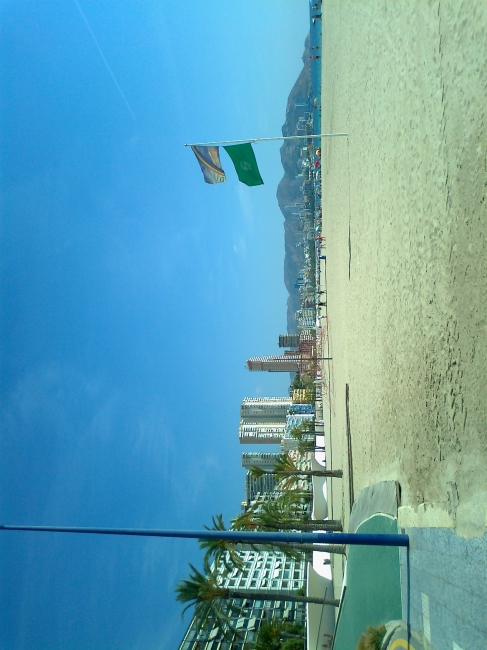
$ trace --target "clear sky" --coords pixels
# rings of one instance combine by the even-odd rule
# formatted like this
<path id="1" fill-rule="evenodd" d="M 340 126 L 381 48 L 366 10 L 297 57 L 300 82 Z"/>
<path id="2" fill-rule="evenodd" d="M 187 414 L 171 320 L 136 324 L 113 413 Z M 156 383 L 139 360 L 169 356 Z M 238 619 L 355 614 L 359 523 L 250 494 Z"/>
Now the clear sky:
<path id="1" fill-rule="evenodd" d="M 0 404 L 0 523 L 195 528 L 210 523 L 212 514 L 223 513 L 226 521 L 237 513 L 244 495 L 244 470 L 239 466 L 242 449 L 237 440 L 240 401 L 244 396 L 285 395 L 290 376 L 247 372 L 243 366 L 249 356 L 278 352 L 277 335 L 286 331 L 286 293 L 283 280 L 284 230 L 275 194 L 282 173 L 278 144 L 260 144 L 254 147 L 265 186 L 250 189 L 238 183 L 229 159 L 221 153 L 229 182 L 218 186 L 207 186 L 187 142 L 280 135 L 287 97 L 302 67 L 303 44 L 309 27 L 309 4 L 303 0 L 179 1 L 0 0 L 1 41 Z M 183 621 L 173 595 L 176 582 L 188 574 L 187 562 L 202 564 L 197 542 L 4 533 L 0 535 L 0 646 L 9 650 L 166 649 L 177 647 L 190 617 Z"/>

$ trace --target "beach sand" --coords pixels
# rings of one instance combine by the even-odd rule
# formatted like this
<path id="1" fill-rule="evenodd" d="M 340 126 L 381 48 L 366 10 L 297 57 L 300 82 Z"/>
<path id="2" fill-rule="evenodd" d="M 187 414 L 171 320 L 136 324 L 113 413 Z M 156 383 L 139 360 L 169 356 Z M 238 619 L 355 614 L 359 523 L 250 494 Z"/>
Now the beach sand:
<path id="1" fill-rule="evenodd" d="M 349 132 L 349 138 L 322 139 L 323 228 L 326 239 L 326 278 L 332 361 L 331 430 L 326 430 L 332 469 L 344 468 L 345 480 L 333 480 L 333 519 L 343 516 L 346 526 L 350 509 L 346 432 L 345 387 L 349 384 L 350 428 L 353 457 L 353 486 L 355 492 L 378 481 L 396 479 L 402 487 L 402 504 L 415 506 L 424 500 L 456 516 L 457 532 L 465 536 L 481 535 L 486 521 L 487 487 L 487 158 L 487 3 L 478 1 L 418 2 L 335 0 L 323 4 L 323 45 L 322 132 Z M 455 481 L 458 492 L 458 508 L 453 486 Z"/>

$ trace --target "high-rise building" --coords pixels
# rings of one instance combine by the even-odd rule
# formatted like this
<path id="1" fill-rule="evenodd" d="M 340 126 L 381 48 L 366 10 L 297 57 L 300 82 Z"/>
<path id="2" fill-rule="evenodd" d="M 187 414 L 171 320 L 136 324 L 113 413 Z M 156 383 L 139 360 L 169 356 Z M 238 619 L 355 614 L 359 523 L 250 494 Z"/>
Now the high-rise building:
<path id="1" fill-rule="evenodd" d="M 282 356 L 276 355 L 270 356 L 254 357 L 247 360 L 247 366 L 248 370 L 253 371 L 284 372 L 299 372 L 301 358 L 300 354 L 292 351 L 285 351 L 289 353 Z"/>
<path id="2" fill-rule="evenodd" d="M 284 433 L 285 429 L 286 421 L 289 409 L 292 405 L 292 400 L 288 397 L 268 397 L 264 398 L 245 398 L 242 402 L 240 411 L 241 419 L 239 430 L 239 439 L 242 444 L 279 444 Z"/>
<path id="3" fill-rule="evenodd" d="M 297 321 L 297 327 L 298 331 L 313 329 L 316 327 L 316 319 L 314 318 L 298 318 Z"/>
<path id="4" fill-rule="evenodd" d="M 210 616 L 203 620 L 192 619 L 178 650 L 244 650 L 254 645 L 261 622 L 275 618 L 290 621 L 305 621 L 306 604 L 287 601 L 272 601 L 272 591 L 289 590 L 290 595 L 306 584 L 306 570 L 305 561 L 286 557 L 283 553 L 249 550 L 242 553 L 244 567 L 241 572 L 236 568 L 228 572 L 222 564 L 219 568 L 221 576 L 220 585 L 224 587 L 240 591 L 251 590 L 262 590 L 261 600 L 230 599 L 227 604 L 222 604 L 222 610 L 228 617 L 228 621 L 220 624 Z"/>
<path id="5" fill-rule="evenodd" d="M 250 471 L 246 473 L 245 484 L 246 504 L 249 504 L 260 496 L 272 492 L 275 488 L 278 480 L 275 475 L 267 473 L 259 477 L 253 477 Z"/>
<path id="6" fill-rule="evenodd" d="M 293 438 L 289 437 L 284 437 L 281 441 L 281 452 L 284 454 L 288 453 L 288 452 L 297 450 L 299 445 L 299 441 Z"/>
<path id="7" fill-rule="evenodd" d="M 313 415 L 315 412 L 315 407 L 314 403 L 310 403 L 309 400 L 312 399 L 311 394 L 307 393 L 305 389 L 293 389 L 293 404 L 290 410 L 290 414 L 300 414 Z"/>
<path id="8" fill-rule="evenodd" d="M 291 205 L 285 206 L 284 210 L 288 213 L 294 213 L 299 214 L 299 213 L 303 206 L 303 202 L 295 202 L 297 203 Z"/>
<path id="9" fill-rule="evenodd" d="M 295 317 L 298 318 L 315 318 L 316 316 L 316 310 L 313 308 L 307 308 L 305 309 L 300 309 L 295 312 Z"/>
<path id="10" fill-rule="evenodd" d="M 285 432 L 285 422 L 268 422 L 260 424 L 253 422 L 249 422 L 242 420 L 239 429 L 239 439 L 241 444 L 280 444 L 282 438 Z"/>
<path id="11" fill-rule="evenodd" d="M 252 398 L 243 398 L 240 410 L 240 417 L 247 422 L 263 423 L 271 421 L 276 422 L 285 422 L 288 411 L 292 404 L 292 400 L 288 397 L 274 397 Z"/>
<path id="12" fill-rule="evenodd" d="M 282 335 L 279 335 L 279 347 L 290 348 L 297 348 L 299 345 L 300 338 L 299 334 L 286 334 Z"/>
<path id="13" fill-rule="evenodd" d="M 272 470 L 276 461 L 279 456 L 279 453 L 246 452 L 242 453 L 242 460 L 241 465 L 245 468 L 249 468 L 255 466 L 268 470 Z"/>

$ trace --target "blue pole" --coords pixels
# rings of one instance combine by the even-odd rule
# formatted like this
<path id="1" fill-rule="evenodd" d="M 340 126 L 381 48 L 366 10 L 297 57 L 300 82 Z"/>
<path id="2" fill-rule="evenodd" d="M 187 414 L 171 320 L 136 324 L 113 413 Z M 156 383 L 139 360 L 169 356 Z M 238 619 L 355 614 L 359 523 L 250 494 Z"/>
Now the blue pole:
<path id="1" fill-rule="evenodd" d="M 239 531 L 213 531 L 138 529 L 122 528 L 69 527 L 47 526 L 18 526 L 0 525 L 0 531 L 19 531 L 73 533 L 154 537 L 162 537 L 230 540 L 236 542 L 260 544 L 281 543 L 313 543 L 379 546 L 409 546 L 409 536 L 404 534 L 370 534 L 323 532 L 261 532 Z"/>

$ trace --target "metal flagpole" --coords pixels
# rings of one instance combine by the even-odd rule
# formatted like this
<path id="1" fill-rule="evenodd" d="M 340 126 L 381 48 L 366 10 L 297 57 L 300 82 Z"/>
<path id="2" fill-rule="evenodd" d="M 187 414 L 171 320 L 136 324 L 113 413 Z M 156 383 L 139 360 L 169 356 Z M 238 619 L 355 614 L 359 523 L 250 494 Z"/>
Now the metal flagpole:
<path id="1" fill-rule="evenodd" d="M 229 540 L 235 542 L 242 542 L 267 544 L 272 543 L 319 543 L 376 546 L 409 546 L 409 536 L 405 534 L 370 534 L 323 532 L 277 532 L 221 531 L 168 530 L 148 529 L 75 527 L 43 526 L 32 526 L 0 525 L 0 531 L 20 531 L 89 534 L 152 537 L 162 537 Z"/>
<path id="2" fill-rule="evenodd" d="M 306 139 L 329 137 L 348 137 L 348 133 L 325 133 L 323 134 L 314 134 L 294 136 L 286 136 L 262 138 L 258 138 L 242 140 L 197 143 L 189 144 L 185 143 L 184 146 L 221 146 L 237 144 L 252 143 L 257 143 L 267 141 L 287 140 Z"/>

